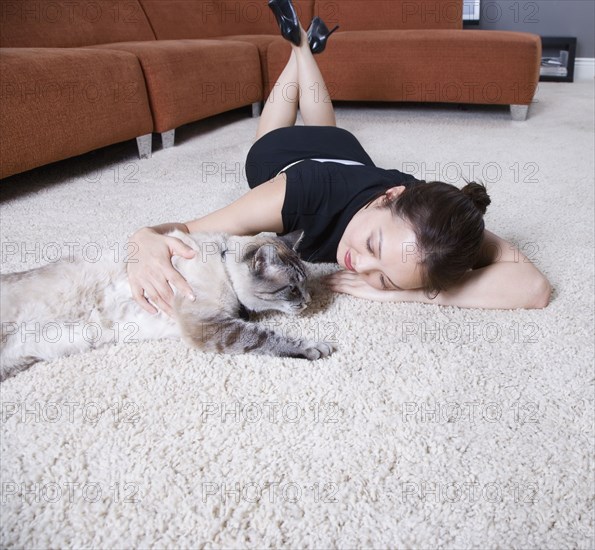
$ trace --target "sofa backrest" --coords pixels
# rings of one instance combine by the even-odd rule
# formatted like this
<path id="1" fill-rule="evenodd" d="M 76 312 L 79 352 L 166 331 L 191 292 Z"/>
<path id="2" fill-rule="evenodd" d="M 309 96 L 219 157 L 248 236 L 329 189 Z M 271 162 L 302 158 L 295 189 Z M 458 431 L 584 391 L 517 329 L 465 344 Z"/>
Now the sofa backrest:
<path id="1" fill-rule="evenodd" d="M 322 18 L 329 27 L 339 24 L 342 31 L 357 30 L 410 29 L 462 29 L 463 0 L 316 0 L 314 8 L 315 14 Z"/>
<path id="2" fill-rule="evenodd" d="M 0 0 L 0 47 L 74 47 L 115 42 L 214 37 L 244 34 L 278 34 L 279 30 L 274 17 L 265 0 Z M 313 15 L 319 15 L 329 25 L 340 24 L 342 30 L 413 29 L 462 29 L 462 0 L 292 0 L 303 26 L 307 28 Z"/>
<path id="3" fill-rule="evenodd" d="M 209 38 L 219 36 L 263 34 L 279 34 L 279 29 L 272 11 L 268 8 L 266 0 L 140 0 L 158 40 L 175 39 Z M 294 0 L 294 4 L 303 26 L 307 28 L 313 15 L 314 0 Z"/>
<path id="4" fill-rule="evenodd" d="M 0 0 L 0 47 L 75 47 L 123 41 L 156 40 L 147 18 L 138 0 Z"/>

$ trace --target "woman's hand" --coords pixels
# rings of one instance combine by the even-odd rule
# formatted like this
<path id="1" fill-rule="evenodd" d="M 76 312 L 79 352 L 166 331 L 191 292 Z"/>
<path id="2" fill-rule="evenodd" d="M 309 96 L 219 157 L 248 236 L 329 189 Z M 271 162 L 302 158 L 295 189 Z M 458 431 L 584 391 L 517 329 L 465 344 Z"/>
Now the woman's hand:
<path id="1" fill-rule="evenodd" d="M 133 298 L 143 309 L 152 314 L 158 311 L 148 300 L 149 299 L 160 309 L 170 316 L 174 313 L 172 307 L 174 295 L 170 283 L 182 294 L 193 300 L 192 289 L 188 283 L 172 265 L 171 258 L 174 254 L 188 259 L 194 257 L 195 251 L 177 238 L 161 235 L 153 229 L 147 227 L 139 230 L 130 237 L 129 242 L 135 246 L 135 252 L 131 254 L 127 262 L 127 271 Z"/>
<path id="2" fill-rule="evenodd" d="M 380 290 L 370 286 L 358 273 L 342 270 L 322 278 L 322 283 L 328 288 L 336 292 L 349 294 L 356 297 L 375 301 L 388 302 L 400 301 L 398 295 L 402 292 L 389 290 Z"/>

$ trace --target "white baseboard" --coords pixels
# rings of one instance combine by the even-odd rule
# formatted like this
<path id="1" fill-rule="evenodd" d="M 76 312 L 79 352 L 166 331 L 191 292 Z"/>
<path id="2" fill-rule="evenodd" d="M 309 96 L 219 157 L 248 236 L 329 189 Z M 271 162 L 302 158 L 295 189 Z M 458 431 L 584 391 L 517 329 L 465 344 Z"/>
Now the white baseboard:
<path id="1" fill-rule="evenodd" d="M 593 80 L 595 77 L 595 58 L 575 58 L 574 76 L 574 80 Z"/>

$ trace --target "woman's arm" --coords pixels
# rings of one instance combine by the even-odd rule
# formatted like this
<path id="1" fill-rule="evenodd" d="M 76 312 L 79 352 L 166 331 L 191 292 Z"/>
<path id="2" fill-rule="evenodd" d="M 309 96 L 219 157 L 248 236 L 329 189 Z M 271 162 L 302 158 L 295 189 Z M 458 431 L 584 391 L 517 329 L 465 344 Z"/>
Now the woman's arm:
<path id="1" fill-rule="evenodd" d="M 254 235 L 261 232 L 283 232 L 283 226 L 281 212 L 285 196 L 286 174 L 282 173 L 276 177 L 256 187 L 229 205 L 203 217 L 186 223 L 189 232 L 223 232 L 234 235 Z"/>
<path id="2" fill-rule="evenodd" d="M 551 285 L 545 277 L 516 247 L 492 233 L 486 230 L 480 258 L 475 267 L 465 274 L 457 285 L 446 291 L 442 291 L 432 300 L 427 298 L 422 290 L 383 291 L 372 288 L 354 272 L 339 272 L 330 276 L 328 284 L 333 290 L 376 301 L 412 301 L 442 305 L 449 305 L 467 308 L 502 309 L 533 308 L 544 308 L 549 302 L 551 291 Z"/>
<path id="3" fill-rule="evenodd" d="M 150 231 L 161 235 L 177 229 L 186 233 L 199 232 L 222 232 L 234 235 L 253 235 L 261 232 L 270 231 L 279 233 L 283 231 L 281 211 L 285 195 L 286 174 L 283 173 L 251 190 L 231 204 L 202 217 L 185 223 L 166 223 L 155 226 L 141 228 L 136 233 Z"/>

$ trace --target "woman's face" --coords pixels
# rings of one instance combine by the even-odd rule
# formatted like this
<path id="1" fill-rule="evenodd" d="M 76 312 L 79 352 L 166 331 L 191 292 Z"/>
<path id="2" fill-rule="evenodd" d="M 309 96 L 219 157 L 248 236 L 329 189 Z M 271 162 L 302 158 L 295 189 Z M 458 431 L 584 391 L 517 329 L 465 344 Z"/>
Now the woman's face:
<path id="1" fill-rule="evenodd" d="M 388 208 L 374 208 L 383 202 L 387 196 L 392 200 L 406 189 L 403 185 L 389 189 L 387 193 L 365 208 L 360 209 L 349 223 L 339 243 L 337 253 L 337 262 L 343 268 L 357 273 L 365 279 L 368 284 L 375 288 L 385 290 L 405 290 L 421 288 L 422 284 L 420 269 L 418 262 L 420 257 L 413 229 L 405 221 L 398 217 L 394 217 Z"/>

